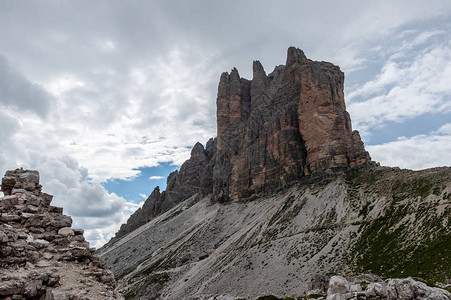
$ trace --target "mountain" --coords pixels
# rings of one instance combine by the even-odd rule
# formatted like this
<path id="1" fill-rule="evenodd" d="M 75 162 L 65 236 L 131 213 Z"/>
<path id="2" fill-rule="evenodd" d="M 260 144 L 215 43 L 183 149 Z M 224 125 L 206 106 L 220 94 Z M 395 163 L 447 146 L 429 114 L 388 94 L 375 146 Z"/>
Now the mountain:
<path id="1" fill-rule="evenodd" d="M 199 143 L 194 146 L 190 158 L 179 170 L 168 177 L 167 191 L 154 190 L 141 209 L 134 213 L 110 242 L 96 252 L 114 272 L 119 290 L 129 299 L 236 299 L 254 299 L 267 295 L 282 297 L 301 297 L 326 295 L 328 286 L 331 294 L 327 299 L 349 299 L 357 296 L 358 290 L 351 291 L 351 285 L 357 283 L 366 294 L 358 298 L 383 297 L 396 300 L 412 293 L 412 299 L 426 299 L 436 292 L 441 294 L 434 299 L 451 299 L 445 291 L 427 290 L 415 280 L 383 282 L 381 278 L 414 276 L 423 278 L 430 285 L 451 280 L 451 169 L 447 167 L 415 171 L 380 166 L 372 161 L 357 132 L 352 130 L 350 118 L 346 110 L 343 93 L 344 76 L 338 67 L 326 62 L 317 62 L 307 59 L 301 49 L 288 48 L 286 63 L 267 75 L 259 61 L 253 62 L 253 80 L 241 79 L 236 69 L 221 75 L 217 98 L 217 138 L 209 140 L 205 148 Z M 331 275 L 349 276 L 344 278 Z"/>
<path id="2" fill-rule="evenodd" d="M 2 180 L 1 189 L 5 196 L 0 198 L 0 299 L 26 299 L 57 300 L 76 299 L 80 300 L 123 299 L 114 289 L 115 283 L 113 273 L 109 270 L 105 269 L 99 259 L 92 254 L 93 250 L 89 248 L 89 243 L 85 241 L 82 229 L 71 229 L 72 219 L 62 213 L 64 209 L 50 205 L 53 197 L 41 191 L 38 171 L 17 169 L 7 171 Z"/>
<path id="3" fill-rule="evenodd" d="M 253 61 L 253 80 L 248 80 L 240 77 L 236 69 L 222 74 L 219 82 L 217 101 L 217 138 L 208 140 L 205 149 L 199 142 L 193 147 L 190 159 L 183 164 L 180 170 L 169 174 L 167 181 L 167 190 L 160 194 L 159 186 L 154 190 L 141 209 L 134 213 L 116 234 L 116 238 L 123 236 L 184 200 L 197 193 L 199 198 L 212 194 L 215 201 L 222 202 L 250 199 L 277 192 L 299 181 L 317 181 L 351 168 L 365 169 L 375 165 L 365 150 L 358 131 L 352 131 L 351 121 L 345 106 L 343 91 L 344 75 L 337 66 L 326 62 L 317 62 L 307 59 L 301 49 L 290 47 L 287 53 L 286 65 L 277 66 L 271 74 L 266 74 L 260 62 Z"/>
<path id="4" fill-rule="evenodd" d="M 308 184 L 300 183 L 278 193 L 251 201 L 238 201 L 222 204 L 212 199 L 211 195 L 199 201 L 193 196 L 114 243 L 103 247 L 98 253 L 116 275 L 119 290 L 129 299 L 152 299 L 158 295 L 163 299 L 200 299 L 204 295 L 227 294 L 248 299 L 270 294 L 286 297 L 301 296 L 312 290 L 324 289 L 331 274 L 347 276 L 369 272 L 387 278 L 412 276 L 424 278 L 430 284 L 449 280 L 451 273 L 451 168 L 442 168 L 414 171 L 385 167 L 376 168 L 340 176 L 327 182 Z"/>
<path id="5" fill-rule="evenodd" d="M 343 93 L 344 75 L 337 66 L 324 62 L 315 62 L 307 59 L 301 50 L 291 47 L 287 52 L 286 66 L 277 66 L 273 72 L 267 75 L 259 61 L 253 61 L 253 79 L 249 81 L 239 77 L 237 69 L 233 69 L 231 73 L 223 73 L 218 87 L 217 108 L 217 156 L 212 176 L 213 180 L 213 199 L 222 202 L 233 201 L 259 197 L 266 194 L 276 192 L 306 177 L 319 178 L 354 167 L 371 165 L 370 156 L 365 150 L 357 131 L 352 131 L 350 117 L 346 111 Z"/>

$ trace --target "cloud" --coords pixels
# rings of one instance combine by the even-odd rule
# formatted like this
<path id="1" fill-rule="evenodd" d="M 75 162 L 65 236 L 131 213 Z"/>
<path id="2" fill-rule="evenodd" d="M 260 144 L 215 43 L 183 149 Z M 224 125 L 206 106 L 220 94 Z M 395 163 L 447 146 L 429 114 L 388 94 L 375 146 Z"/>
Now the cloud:
<path id="1" fill-rule="evenodd" d="M 347 95 L 348 105 L 355 127 L 362 131 L 363 135 L 369 135 L 372 129 L 384 126 L 388 121 L 401 122 L 429 113 L 447 113 L 451 111 L 451 87 L 446 80 L 451 77 L 451 44 L 448 39 L 451 35 L 440 32 L 432 33 L 419 33 L 412 44 L 418 44 L 417 39 L 426 40 L 422 36 L 432 37 L 440 35 L 443 40 L 448 41 L 420 48 L 417 55 L 411 60 L 402 59 L 408 54 L 403 55 L 397 51 L 383 66 L 380 73 L 374 79 L 351 91 Z M 404 54 L 405 49 L 400 52 Z"/>
<path id="2" fill-rule="evenodd" d="M 166 178 L 163 176 L 150 176 L 149 179 L 152 180 L 156 180 Z"/>
<path id="3" fill-rule="evenodd" d="M 19 110 L 32 112 L 44 118 L 47 114 L 51 104 L 54 100 L 51 94 L 46 91 L 41 85 L 30 81 L 10 64 L 4 56 L 0 55 L 0 105 L 13 108 Z"/>
<path id="4" fill-rule="evenodd" d="M 383 165 L 392 166 L 417 170 L 434 167 L 443 166 L 450 166 L 451 140 L 451 135 L 419 135 L 409 138 L 402 138 L 402 137 L 395 141 L 378 145 L 365 146 L 370 153 L 373 160 L 383 162 Z"/>
<path id="5" fill-rule="evenodd" d="M 435 132 L 434 133 L 436 134 L 451 135 L 451 123 L 448 123 L 443 125 Z"/>
<path id="6" fill-rule="evenodd" d="M 27 168 L 39 170 L 41 182 L 44 192 L 54 195 L 53 205 L 64 207 L 64 213 L 73 217 L 74 222 L 73 227 L 86 229 L 87 235 L 87 240 L 94 246 L 99 246 L 114 235 L 114 234 L 133 211 L 139 208 L 139 204 L 129 202 L 113 193 L 108 193 L 102 185 L 89 183 L 87 180 L 89 173 L 87 169 L 79 165 L 77 161 L 70 157 L 58 157 L 36 156 L 34 162 L 23 167 Z"/>

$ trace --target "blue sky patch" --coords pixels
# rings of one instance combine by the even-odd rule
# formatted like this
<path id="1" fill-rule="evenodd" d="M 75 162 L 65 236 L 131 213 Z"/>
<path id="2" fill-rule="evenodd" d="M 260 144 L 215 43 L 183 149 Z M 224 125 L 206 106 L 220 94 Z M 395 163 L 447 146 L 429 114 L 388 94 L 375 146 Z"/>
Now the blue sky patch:
<path id="1" fill-rule="evenodd" d="M 114 193 L 122 197 L 131 202 L 138 203 L 146 199 L 154 189 L 156 186 L 160 186 L 160 191 L 166 190 L 166 179 L 169 174 L 177 169 L 177 167 L 169 163 L 162 163 L 156 167 L 149 167 L 139 168 L 141 175 L 131 180 L 117 180 L 119 179 L 109 180 L 102 184 L 109 193 Z"/>

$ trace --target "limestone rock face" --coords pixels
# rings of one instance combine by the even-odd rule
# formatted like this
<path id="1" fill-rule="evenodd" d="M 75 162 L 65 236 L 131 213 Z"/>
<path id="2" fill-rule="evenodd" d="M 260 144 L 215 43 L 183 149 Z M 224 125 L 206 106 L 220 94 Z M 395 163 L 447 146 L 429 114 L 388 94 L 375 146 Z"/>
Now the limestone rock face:
<path id="1" fill-rule="evenodd" d="M 112 272 L 103 268 L 98 258 L 93 256 L 92 251 L 83 236 L 84 231 L 80 229 L 71 229 L 72 219 L 62 213 L 62 208 L 51 206 L 52 196 L 41 192 L 41 186 L 39 182 L 39 172 L 29 170 L 17 169 L 12 171 L 7 171 L 2 180 L 2 192 L 6 195 L 0 198 L 0 299 L 124 299 L 114 291 L 115 282 Z"/>
<path id="2" fill-rule="evenodd" d="M 234 201 L 255 198 L 276 192 L 292 184 L 303 180 L 314 181 L 351 168 L 366 168 L 374 164 L 366 151 L 357 131 L 352 131 L 350 117 L 346 110 L 343 92 L 344 76 L 338 67 L 330 63 L 310 61 L 301 50 L 292 47 L 288 49 L 286 64 L 277 67 L 268 76 L 260 62 L 254 60 L 252 80 L 241 78 L 236 68 L 221 75 L 217 95 L 217 138 L 208 140 L 205 149 L 199 142 L 193 147 L 190 158 L 182 165 L 180 170 L 170 174 L 167 179 L 167 190 L 161 193 L 158 186 L 148 198 L 142 208 L 138 209 L 121 228 L 116 237 L 123 236 L 197 193 L 198 200 L 212 193 L 214 200 L 221 202 Z"/>
<path id="3" fill-rule="evenodd" d="M 217 155 L 213 175 L 213 198 L 221 202 L 257 197 L 263 194 L 276 191 L 309 175 L 314 178 L 355 167 L 371 165 L 371 158 L 365 150 L 357 131 L 352 131 L 350 117 L 346 110 L 343 92 L 344 76 L 338 67 L 330 63 L 310 61 L 301 50 L 291 47 L 288 51 L 286 65 L 277 67 L 267 76 L 260 62 L 255 61 L 253 65 L 253 77 L 250 81 L 240 77 L 237 70 L 233 69 L 231 73 L 223 73 L 218 87 L 217 106 Z"/>
<path id="4" fill-rule="evenodd" d="M 211 185 L 212 171 L 213 157 L 215 157 L 216 148 L 216 144 L 212 138 L 207 143 L 206 150 L 201 143 L 196 143 L 191 152 L 191 157 L 181 166 L 180 171 L 175 171 L 170 174 L 167 179 L 167 189 L 161 193 L 158 185 L 144 203 L 143 207 L 138 209 L 127 221 L 127 223 L 122 225 L 120 229 L 116 234 L 115 238 L 118 238 L 130 232 L 170 209 L 182 201 L 185 200 L 199 192 L 208 194 L 211 193 Z"/>

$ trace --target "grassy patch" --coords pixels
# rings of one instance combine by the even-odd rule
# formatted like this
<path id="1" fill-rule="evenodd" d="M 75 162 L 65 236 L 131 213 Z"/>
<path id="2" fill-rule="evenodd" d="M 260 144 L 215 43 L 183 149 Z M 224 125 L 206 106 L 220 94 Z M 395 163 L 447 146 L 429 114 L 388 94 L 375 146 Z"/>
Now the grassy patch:
<path id="1" fill-rule="evenodd" d="M 393 278 L 406 277 L 410 276 L 424 278 L 430 285 L 437 281 L 444 282 L 445 277 L 451 269 L 451 235 L 443 231 L 439 231 L 441 227 L 430 228 L 426 225 L 426 232 L 417 237 L 412 239 L 409 228 L 398 224 L 402 217 L 400 216 L 389 217 L 389 218 L 376 220 L 372 223 L 365 226 L 359 239 L 356 243 L 352 252 L 356 267 L 355 271 L 360 273 L 369 272 L 379 275 L 386 278 Z"/>
<path id="2" fill-rule="evenodd" d="M 115 280 L 118 281 L 122 279 L 128 274 L 132 272 L 135 268 L 136 267 L 131 267 L 126 269 L 116 277 Z"/>
<path id="3" fill-rule="evenodd" d="M 433 183 L 429 179 L 425 178 L 418 178 L 409 182 L 397 181 L 394 185 L 392 189 L 393 199 L 396 201 L 400 201 L 409 198 L 414 198 L 419 197 L 424 198 L 431 194 L 433 186 Z"/>
<path id="4" fill-rule="evenodd" d="M 135 299 L 141 295 L 152 296 L 158 297 L 158 292 L 163 288 L 164 284 L 170 280 L 170 276 L 166 273 L 158 273 L 160 274 L 155 274 L 146 278 L 138 283 L 130 289 L 124 293 L 124 298 L 127 300 L 131 299 Z M 153 299 L 152 297 L 148 299 Z"/>

